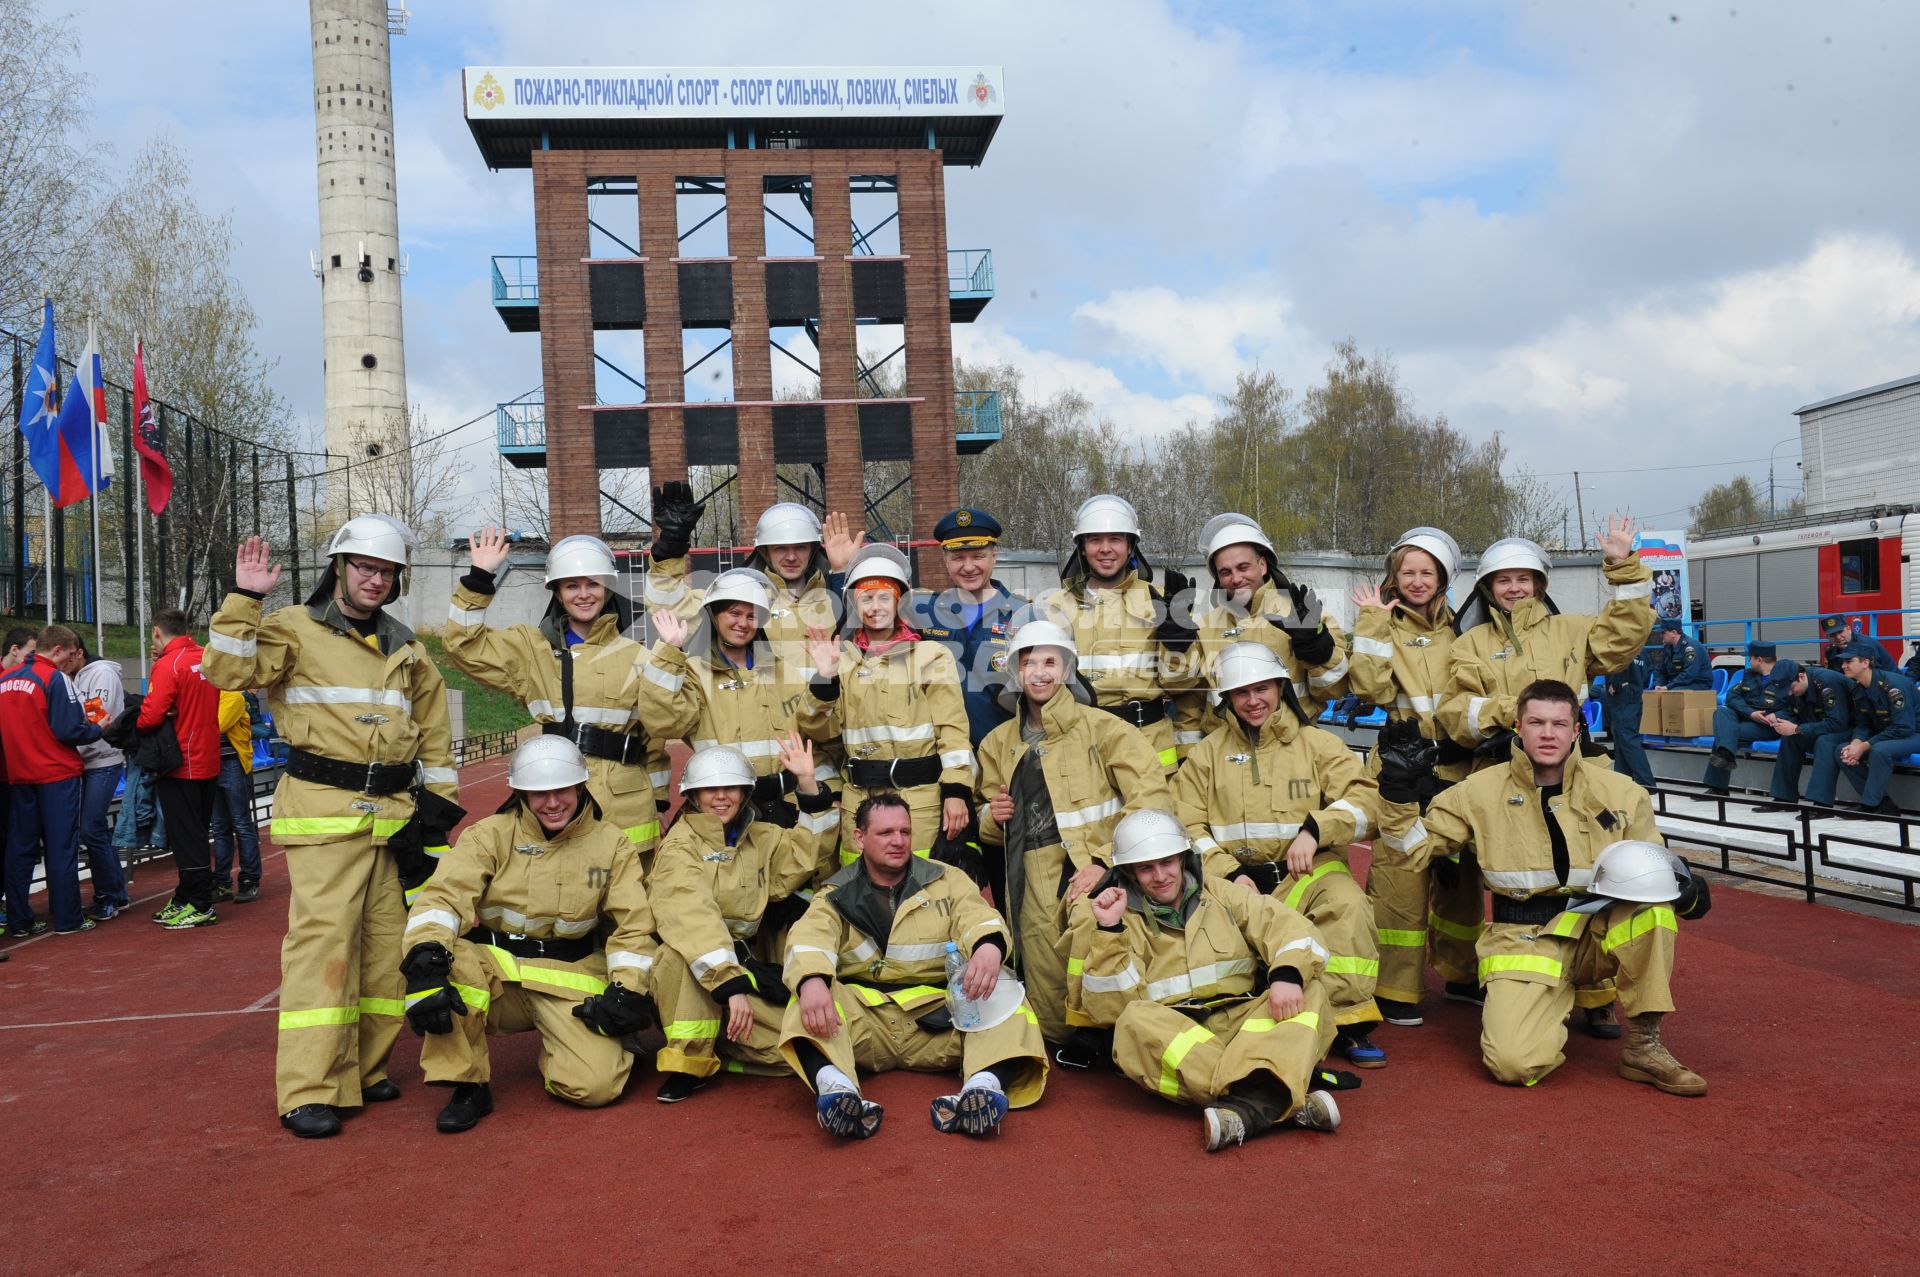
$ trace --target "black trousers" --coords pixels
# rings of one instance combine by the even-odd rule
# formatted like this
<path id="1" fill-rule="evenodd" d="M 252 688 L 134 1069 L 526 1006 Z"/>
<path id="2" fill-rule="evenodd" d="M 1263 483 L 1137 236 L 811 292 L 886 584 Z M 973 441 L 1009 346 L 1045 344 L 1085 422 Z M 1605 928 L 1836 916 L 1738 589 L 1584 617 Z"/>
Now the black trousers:
<path id="1" fill-rule="evenodd" d="M 168 846 L 175 860 L 179 880 L 173 898 L 204 912 L 213 906 L 210 831 L 213 805 L 217 796 L 217 779 L 193 780 L 159 776 L 155 781 L 156 798 L 165 819 Z"/>

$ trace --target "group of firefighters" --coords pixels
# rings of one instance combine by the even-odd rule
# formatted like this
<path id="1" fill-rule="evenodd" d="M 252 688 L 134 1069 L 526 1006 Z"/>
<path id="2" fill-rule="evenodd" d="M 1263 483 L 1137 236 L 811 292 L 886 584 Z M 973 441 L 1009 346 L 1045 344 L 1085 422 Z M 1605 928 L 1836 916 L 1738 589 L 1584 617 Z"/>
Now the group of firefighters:
<path id="1" fill-rule="evenodd" d="M 1229 512 L 1206 524 L 1204 582 L 1147 562 L 1133 505 L 1110 493 L 1083 503 L 1059 588 L 1023 600 L 993 578 L 1001 527 L 981 509 L 953 510 L 935 528 L 950 588 L 916 592 L 905 557 L 792 503 L 764 512 L 749 561 L 695 585 L 687 558 L 701 509 L 684 483 L 657 490 L 644 646 L 605 542 L 567 536 L 546 557 L 546 612 L 531 625 L 488 615 L 508 554 L 501 530 L 476 532 L 443 638 L 456 667 L 519 700 L 541 729 L 512 754 L 507 805 L 462 832 L 442 678 L 417 638 L 389 612 L 418 546 L 398 520 L 363 514 L 339 529 L 321 582 L 305 603 L 261 614 L 281 572 L 258 537 L 244 544 L 204 656 L 208 681 L 263 692 L 291 749 L 270 828 L 287 855 L 291 897 L 280 997 L 277 1086 L 282 1125 L 303 1138 L 337 1134 L 342 1114 L 399 1096 L 386 1064 L 403 1020 L 421 1035 L 425 1081 L 452 1089 L 437 1128 L 464 1132 L 493 1110 L 487 1037 L 535 1029 L 546 1090 L 583 1107 L 617 1099 L 642 1041 L 653 1044 L 660 1102 L 685 1101 L 723 1072 L 798 1074 L 826 1131 L 864 1139 L 882 1125 L 860 1075 L 886 1069 L 959 1070 L 960 1088 L 931 1102 L 936 1129 L 983 1135 L 1041 1096 L 1049 1067 L 1112 1067 L 1153 1093 L 1200 1110 L 1209 1151 L 1282 1127 L 1337 1129 L 1336 1093 L 1387 1062 L 1377 1025 L 1418 1026 L 1429 964 L 1451 1000 L 1481 1007 L 1483 1061 L 1497 1081 L 1532 1087 L 1561 1064 L 1569 1023 L 1622 1042 L 1619 1074 L 1680 1096 L 1707 1090 L 1661 1041 L 1679 921 L 1706 912 L 1706 885 L 1663 848 L 1644 789 L 1593 759 L 1580 708 L 1590 680 L 1637 658 L 1654 624 L 1630 522 L 1611 519 L 1601 543 L 1611 597 L 1595 616 L 1566 615 L 1552 603 L 1547 553 L 1517 537 L 1488 546 L 1471 581 L 1445 531 L 1415 527 L 1392 547 L 1380 585 L 1355 592 L 1355 632 L 1343 634 L 1310 588 L 1289 580 L 1257 522 Z M 1367 757 L 1316 724 L 1322 707 L 1349 692 L 1386 710 L 1389 722 Z M 674 805 L 665 743 L 690 746 Z M 1363 887 L 1348 848 L 1369 841 L 1373 851 Z"/>

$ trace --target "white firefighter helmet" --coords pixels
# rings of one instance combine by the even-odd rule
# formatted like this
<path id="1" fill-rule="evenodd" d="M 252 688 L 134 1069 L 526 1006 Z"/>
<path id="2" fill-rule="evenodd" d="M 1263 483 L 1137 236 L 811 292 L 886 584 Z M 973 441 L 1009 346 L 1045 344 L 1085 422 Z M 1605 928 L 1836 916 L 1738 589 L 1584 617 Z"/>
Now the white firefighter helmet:
<path id="1" fill-rule="evenodd" d="M 731 602 L 744 602 L 752 604 L 761 614 L 762 623 L 771 614 L 773 591 L 771 583 L 763 573 L 751 568 L 734 568 L 721 573 L 715 577 L 706 590 L 703 603 L 709 610 Z"/>
<path id="2" fill-rule="evenodd" d="M 1500 571 L 1514 569 L 1527 569 L 1538 573 L 1544 582 L 1550 572 L 1550 564 L 1545 550 L 1530 539 L 1514 537 L 1493 542 L 1482 554 L 1476 568 L 1475 586 Z"/>
<path id="3" fill-rule="evenodd" d="M 1112 862 L 1115 866 L 1155 861 L 1191 850 L 1192 842 L 1180 820 L 1168 811 L 1142 808 L 1125 816 L 1113 827 Z"/>
<path id="4" fill-rule="evenodd" d="M 1457 573 L 1460 559 L 1460 550 L 1454 538 L 1443 530 L 1421 525 L 1404 532 L 1395 542 L 1392 549 L 1396 551 L 1403 547 L 1417 548 L 1434 558 L 1443 575 L 1442 589 L 1451 583 Z"/>
<path id="5" fill-rule="evenodd" d="M 617 577 L 612 548 L 597 536 L 578 534 L 563 538 L 552 546 L 546 558 L 545 582 L 549 587 L 565 579 L 584 577 L 594 579 L 609 590 L 615 589 Z"/>
<path id="6" fill-rule="evenodd" d="M 856 588 L 861 582 L 877 578 L 894 581 L 900 586 L 903 595 L 912 592 L 910 563 L 903 553 L 891 545 L 871 545 L 863 548 L 848 567 L 845 574 L 845 595 L 851 599 Z"/>
<path id="7" fill-rule="evenodd" d="M 1069 671 L 1077 665 L 1077 649 L 1072 633 L 1056 623 L 1043 620 L 1030 620 L 1020 626 L 1007 644 L 1007 657 L 1010 667 L 1017 670 L 1021 652 L 1042 647 L 1055 647 L 1063 649 L 1067 656 Z"/>
<path id="8" fill-rule="evenodd" d="M 1617 901 L 1652 903 L 1672 901 L 1681 894 L 1681 880 L 1690 875 L 1683 862 L 1659 843 L 1639 840 L 1622 840 L 1608 844 L 1595 860 L 1589 892 L 1599 899 L 1586 901 L 1576 912 L 1595 912 Z"/>
<path id="9" fill-rule="evenodd" d="M 754 545 L 756 549 L 779 545 L 796 545 L 822 542 L 823 535 L 821 520 L 806 505 L 790 502 L 781 502 L 768 507 L 757 521 L 754 534 Z"/>
<path id="10" fill-rule="evenodd" d="M 326 550 L 327 556 L 355 555 L 378 559 L 406 568 L 410 566 L 411 554 L 420 546 L 416 534 L 400 520 L 381 514 L 366 514 L 351 518 L 336 531 Z"/>
<path id="11" fill-rule="evenodd" d="M 1202 528 L 1201 547 L 1210 567 L 1215 554 L 1230 545 L 1248 544 L 1265 550 L 1270 557 L 1275 553 L 1270 539 L 1253 519 L 1243 514 L 1229 512 L 1215 516 Z"/>
<path id="12" fill-rule="evenodd" d="M 1122 534 L 1136 538 L 1141 534 L 1137 513 L 1131 503 L 1116 494 L 1100 494 L 1089 498 L 1077 510 L 1072 534 L 1074 538 L 1095 534 Z"/>
<path id="13" fill-rule="evenodd" d="M 1286 686 L 1292 681 L 1289 671 L 1274 652 L 1263 643 L 1255 641 L 1240 641 L 1227 646 L 1220 655 L 1213 682 L 1216 691 L 1223 697 L 1230 691 L 1271 680 Z"/>
<path id="14" fill-rule="evenodd" d="M 541 735 L 529 739 L 517 747 L 510 760 L 508 782 L 511 789 L 522 792 L 542 792 L 562 789 L 586 783 L 588 772 L 582 753 L 572 741 L 563 736 Z"/>
<path id="15" fill-rule="evenodd" d="M 732 787 L 753 788 L 756 778 L 751 764 L 739 750 L 731 746 L 717 745 L 699 749 L 688 759 L 682 774 L 679 791 L 684 794 L 694 790 Z"/>

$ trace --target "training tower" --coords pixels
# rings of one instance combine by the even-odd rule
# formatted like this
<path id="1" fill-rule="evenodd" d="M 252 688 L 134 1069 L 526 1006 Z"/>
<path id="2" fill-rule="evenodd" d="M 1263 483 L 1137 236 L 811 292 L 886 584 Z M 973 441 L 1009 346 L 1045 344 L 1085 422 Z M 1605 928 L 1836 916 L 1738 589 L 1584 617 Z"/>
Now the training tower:
<path id="1" fill-rule="evenodd" d="M 401 299 L 404 258 L 399 248 L 389 38 L 405 32 L 407 13 L 380 0 L 311 0 L 320 246 L 311 263 L 322 289 L 325 424 L 324 446 L 329 455 L 328 513 L 332 522 L 367 508 L 377 489 L 392 490 L 392 479 L 374 480 L 406 465 L 407 407 Z"/>
<path id="2" fill-rule="evenodd" d="M 924 536 L 957 499 L 957 454 L 985 449 L 1001 433 L 996 395 L 954 392 L 950 324 L 973 320 L 993 294 L 991 254 L 947 248 L 944 167 L 980 164 L 1003 113 L 1000 68 L 823 69 L 467 67 L 464 76 L 464 114 L 488 167 L 531 169 L 537 255 L 493 258 L 493 304 L 510 331 L 541 333 L 543 396 L 499 405 L 499 450 L 515 467 L 546 467 L 553 536 L 600 531 L 600 470 L 648 466 L 653 483 L 686 477 L 689 466 L 733 468 L 742 529 L 773 501 L 805 499 L 834 510 L 865 510 L 880 536 Z M 882 526 L 864 469 L 873 462 L 910 463 L 911 527 Z M 790 484 L 775 466 L 809 466 L 819 490 Z"/>

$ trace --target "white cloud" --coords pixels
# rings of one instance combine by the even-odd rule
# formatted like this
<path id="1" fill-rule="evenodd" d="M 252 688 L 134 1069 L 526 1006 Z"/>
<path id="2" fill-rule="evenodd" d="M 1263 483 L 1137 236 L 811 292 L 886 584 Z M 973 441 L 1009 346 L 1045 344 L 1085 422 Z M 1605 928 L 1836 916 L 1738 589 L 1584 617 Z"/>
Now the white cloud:
<path id="1" fill-rule="evenodd" d="M 1072 313 L 1076 327 L 1095 349 L 1112 358 L 1158 365 L 1169 375 L 1219 395 L 1232 389 L 1236 375 L 1257 363 L 1268 367 L 1297 365 L 1310 339 L 1290 318 L 1290 303 L 1276 292 L 1187 297 L 1163 285 L 1121 290 L 1082 304 Z"/>
<path id="2" fill-rule="evenodd" d="M 1204 394 L 1186 394 L 1164 397 L 1129 387 L 1112 369 L 1101 364 L 1029 345 L 996 325 L 979 323 L 954 329 L 954 346 L 957 357 L 971 364 L 1010 364 L 1022 373 L 1024 394 L 1038 402 L 1069 391 L 1087 398 L 1096 417 L 1111 420 L 1124 432 L 1155 436 L 1168 434 L 1190 420 L 1208 420 L 1219 413 L 1218 401 Z"/>

